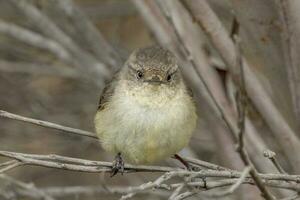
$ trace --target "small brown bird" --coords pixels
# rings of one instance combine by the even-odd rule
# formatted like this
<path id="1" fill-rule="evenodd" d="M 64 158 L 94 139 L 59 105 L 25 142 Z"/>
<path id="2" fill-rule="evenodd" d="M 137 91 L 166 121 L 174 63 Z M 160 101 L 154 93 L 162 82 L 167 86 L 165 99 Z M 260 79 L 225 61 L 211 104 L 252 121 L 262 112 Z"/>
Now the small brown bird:
<path id="1" fill-rule="evenodd" d="M 112 175 L 124 170 L 124 163 L 122 156 L 131 163 L 153 163 L 169 157 L 175 154 L 187 145 L 196 125 L 197 118 L 195 104 L 186 86 L 183 81 L 179 68 L 174 55 L 169 51 L 157 46 L 151 46 L 134 51 L 130 56 L 121 69 L 106 86 L 100 99 L 98 110 L 94 119 L 96 132 L 105 150 L 117 154 L 112 171 Z"/>

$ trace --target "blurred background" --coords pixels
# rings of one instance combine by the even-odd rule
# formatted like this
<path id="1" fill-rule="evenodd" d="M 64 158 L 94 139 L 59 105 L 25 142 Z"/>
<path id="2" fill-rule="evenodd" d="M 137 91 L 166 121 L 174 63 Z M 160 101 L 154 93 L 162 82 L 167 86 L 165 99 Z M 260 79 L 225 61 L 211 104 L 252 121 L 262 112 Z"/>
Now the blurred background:
<path id="1" fill-rule="evenodd" d="M 237 154 L 231 137 L 219 114 L 212 108 L 202 83 L 185 55 L 180 54 L 180 45 L 172 38 L 174 34 L 165 34 L 162 27 L 175 26 L 183 40 L 192 41 L 195 50 L 193 55 L 195 59 L 204 59 L 212 79 L 204 74 L 209 80 L 217 80 L 214 91 L 219 92 L 221 100 L 236 119 L 234 98 L 236 87 L 226 66 L 215 49 L 197 23 L 193 21 L 187 10 L 179 1 L 79 0 L 0 0 L 0 109 L 24 116 L 39 119 L 94 132 L 93 119 L 103 85 L 123 63 L 129 54 L 136 48 L 159 44 L 173 51 L 179 59 L 185 79 L 194 92 L 200 118 L 189 147 L 179 154 L 196 158 L 240 170 L 244 167 Z M 286 35 L 287 30 L 297 33 L 297 29 L 291 28 L 294 23 L 284 23 L 294 16 L 284 12 L 279 1 L 241 0 L 207 0 L 209 4 L 228 32 L 230 32 L 234 14 L 239 22 L 242 52 L 257 79 L 278 110 L 287 125 L 298 138 L 299 118 L 297 111 L 297 94 L 300 74 L 296 60 L 292 69 L 286 64 L 292 61 L 288 55 L 295 55 L 291 44 L 298 44 L 293 36 Z M 0 118 L 0 150 L 42 154 L 56 154 L 92 160 L 112 161 L 113 156 L 104 152 L 97 140 L 60 132 L 8 119 Z M 25 182 L 32 182 L 39 188 L 106 185 L 124 186 L 139 185 L 158 176 L 154 173 L 128 174 L 111 178 L 107 175 L 83 173 L 29 166 L 25 166 L 9 171 L 9 175 Z M 284 151 L 284 147 L 273 134 L 272 125 L 253 101 L 253 96 L 249 98 L 248 120 L 249 136 L 247 146 L 252 159 L 259 171 L 272 173 L 276 171 L 274 167 L 263 155 L 262 151 L 268 148 L 275 152 L 282 166 L 290 173 L 298 173 L 295 167 Z M 56 199 L 119 199 L 120 194 L 96 193 L 58 195 Z M 229 196 L 229 199 L 260 199 L 256 188 L 250 186 L 253 192 L 242 197 Z M 4 184 L 1 191 L 7 193 L 10 199 L 27 199 L 10 190 L 9 186 Z M 166 199 L 166 196 L 140 194 L 134 199 Z M 159 165 L 182 166 L 177 162 L 170 159 Z M 287 7 L 288 11 L 292 12 L 292 7 Z M 198 61 L 199 69 L 203 66 Z M 7 198 L 4 194 L 0 199 Z"/>

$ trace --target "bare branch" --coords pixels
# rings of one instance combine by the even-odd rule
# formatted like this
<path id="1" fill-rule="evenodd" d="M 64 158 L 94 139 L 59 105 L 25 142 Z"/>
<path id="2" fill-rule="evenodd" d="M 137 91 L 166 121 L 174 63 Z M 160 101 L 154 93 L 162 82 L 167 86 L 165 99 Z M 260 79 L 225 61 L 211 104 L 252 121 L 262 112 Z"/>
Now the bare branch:
<path id="1" fill-rule="evenodd" d="M 239 127 L 237 139 L 238 143 L 237 151 L 239 152 L 240 156 L 243 161 L 245 165 L 250 167 L 250 173 L 257 186 L 261 192 L 263 197 L 268 200 L 273 200 L 274 198 L 270 192 L 268 191 L 263 182 L 259 176 L 257 171 L 250 159 L 247 152 L 244 147 L 244 139 L 245 125 L 245 121 L 247 106 L 247 100 L 245 83 L 244 66 L 241 50 L 240 44 L 240 40 L 237 33 L 232 32 L 234 33 L 233 38 L 235 42 L 236 47 L 235 47 L 237 58 L 236 56 L 237 60 L 236 62 L 238 66 L 235 68 L 239 68 L 239 75 L 240 79 L 239 82 L 239 86 L 237 95 L 237 99 L 238 121 L 238 129 Z M 239 26 L 238 22 L 234 18 L 235 26 Z"/>
<path id="2" fill-rule="evenodd" d="M 211 169 L 220 171 L 227 170 L 231 170 L 229 169 L 224 167 L 211 163 L 197 159 L 193 158 L 185 157 L 183 157 L 184 160 L 192 164 L 202 167 L 209 169 Z"/>
<path id="3" fill-rule="evenodd" d="M 54 6 L 60 10 L 63 11 L 66 16 L 70 19 L 72 24 L 77 30 L 77 34 L 80 34 L 81 36 L 87 44 L 87 45 L 99 59 L 114 69 L 118 69 L 122 64 L 122 62 L 119 56 L 110 44 L 106 40 L 103 35 L 99 31 L 81 11 L 71 0 L 63 0 L 65 1 L 57 0 L 51 0 L 54 2 Z"/>
<path id="4" fill-rule="evenodd" d="M 3 167 L 16 163 L 16 160 L 12 160 L 2 163 L 0 163 L 0 167 Z"/>
<path id="5" fill-rule="evenodd" d="M 179 194 L 183 189 L 185 185 L 186 184 L 181 184 L 181 186 L 177 187 L 170 196 L 169 199 L 169 200 L 173 200 L 176 199 Z"/>
<path id="6" fill-rule="evenodd" d="M 13 62 L 4 60 L 0 60 L 0 71 L 11 73 L 24 73 L 32 75 L 35 74 L 42 75 L 55 76 L 67 78 L 71 78 L 78 79 L 82 78 L 78 72 L 70 67 L 52 65 L 36 63 L 18 62 Z"/>
<path id="7" fill-rule="evenodd" d="M 102 63 L 101 63 L 92 56 L 83 50 L 67 35 L 53 22 L 45 15 L 27 1 L 10 0 L 10 2 L 30 20 L 37 26 L 42 33 L 58 42 L 74 55 L 73 58 L 77 60 L 81 64 L 76 65 L 77 69 L 86 74 L 87 73 L 92 77 L 99 83 L 99 77 L 104 79 L 111 76 L 111 71 Z"/>
<path id="8" fill-rule="evenodd" d="M 0 155 L 17 160 L 24 163 L 26 165 L 34 165 L 67 170 L 97 173 L 101 171 L 109 172 L 112 165 L 112 162 L 95 161 L 70 157 L 55 155 L 28 154 L 4 151 L 0 151 Z M 240 178 L 242 173 L 234 170 L 210 170 L 212 169 L 197 171 L 189 171 L 178 168 L 155 166 L 146 166 L 142 165 L 136 166 L 127 164 L 125 166 L 126 172 L 170 172 L 174 173 L 179 177 L 183 176 L 196 175 L 193 177 L 214 177 L 233 178 Z M 262 179 L 270 181 L 272 180 L 281 181 L 288 181 L 297 183 L 300 182 L 300 175 L 274 174 L 258 174 Z"/>
<path id="9" fill-rule="evenodd" d="M 28 192 L 35 195 L 35 197 L 43 198 L 45 200 L 55 200 L 54 198 L 45 192 L 38 189 L 33 185 L 35 184 L 29 183 L 25 183 L 3 174 L 0 174 L 0 179 L 1 179 L 12 184 L 16 185 L 18 187 L 22 188 L 22 189 L 27 191 Z"/>
<path id="10" fill-rule="evenodd" d="M 39 34 L 26 29 L 16 25 L 0 20 L 0 32 L 8 35 L 16 39 L 33 46 L 36 47 L 49 51 L 60 59 L 64 61 L 67 61 L 67 63 L 73 63 L 72 60 L 71 56 L 68 51 L 65 50 L 63 46 L 62 46 L 58 43 L 50 39 L 46 38 Z"/>
<path id="11" fill-rule="evenodd" d="M 274 165 L 280 173 L 287 174 L 285 171 L 281 166 L 275 157 L 276 157 L 276 156 L 275 152 L 274 152 L 270 150 L 265 150 L 263 153 L 263 154 L 266 158 L 270 159 L 270 160 Z"/>
<path id="12" fill-rule="evenodd" d="M 158 178 L 153 182 L 149 182 L 141 185 L 137 187 L 133 188 L 132 189 L 128 194 L 122 196 L 120 200 L 125 200 L 131 198 L 138 193 L 143 191 L 151 189 L 156 187 L 157 188 L 162 187 L 162 183 L 170 179 L 175 176 L 176 176 L 176 173 L 168 172 Z"/>
<path id="13" fill-rule="evenodd" d="M 111 170 L 112 163 L 108 162 L 94 161 L 87 160 L 76 158 L 72 158 L 63 156 L 53 155 L 45 155 L 25 154 L 13 152 L 4 151 L 0 151 L 0 155 L 5 156 L 3 157 L 13 158 L 21 162 L 26 165 L 33 165 L 46 167 L 60 169 L 75 171 L 88 172 L 110 172 Z M 166 172 L 170 171 L 179 170 L 178 168 L 165 167 L 153 166 L 145 166 L 141 165 L 139 166 L 129 165 L 125 165 L 125 172 Z"/>
<path id="14" fill-rule="evenodd" d="M 23 163 L 19 162 L 15 160 L 16 161 L 12 161 L 14 162 L 9 161 L 6 163 L 2 163 L 6 165 L 5 167 L 1 168 L 0 169 L 0 174 L 1 174 L 12 169 L 17 167 L 23 165 Z M 8 162 L 12 162 L 9 164 L 8 163 Z"/>
<path id="15" fill-rule="evenodd" d="M 89 137 L 93 138 L 97 138 L 97 137 L 94 133 L 82 130 L 64 126 L 49 122 L 25 117 L 11 113 L 1 110 L 0 111 L 0 117 L 7 118 L 11 119 L 25 122 L 53 129 L 60 130 L 66 132 L 75 134 Z"/>
<path id="16" fill-rule="evenodd" d="M 83 186 L 74 186 L 54 187 L 40 188 L 38 189 L 54 197 L 63 197 L 77 195 L 85 195 L 104 194 L 122 194 L 120 195 L 126 194 L 130 192 L 130 187 L 118 186 L 107 186 L 107 189 L 100 185 L 92 186 L 81 185 Z M 163 197 L 167 197 L 168 193 L 169 192 L 159 191 L 145 191 L 139 193 L 142 194 L 153 195 Z M 20 192 L 24 195 L 31 196 L 31 193 L 24 191 Z"/>
<path id="17" fill-rule="evenodd" d="M 285 154 L 289 161 L 293 166 L 294 171 L 299 172 L 300 156 L 297 152 L 300 150 L 300 142 L 296 135 L 284 119 L 267 94 L 245 59 L 243 57 L 245 75 L 246 89 L 249 96 L 273 132 L 276 139 L 280 143 Z M 236 53 L 233 41 L 230 38 L 228 33 L 216 15 L 205 0 L 199 1 L 186 0 L 182 1 L 193 17 L 196 21 L 203 29 L 220 54 L 234 78 L 237 81 L 236 58 Z"/>
<path id="18" fill-rule="evenodd" d="M 143 166 L 125 165 L 125 173 L 140 172 L 164 172 L 164 174 L 152 182 L 148 182 L 138 186 L 132 186 L 123 191 L 122 199 L 128 199 L 139 193 L 146 193 L 150 190 L 154 189 L 158 189 L 170 191 L 170 190 L 179 191 L 185 187 L 190 188 L 198 187 L 206 189 L 205 191 L 221 187 L 232 186 L 228 191 L 233 191 L 239 184 L 255 184 L 254 180 L 245 173 L 247 172 L 239 172 L 232 170 L 213 170 L 189 171 L 171 167 L 151 166 Z M 50 155 L 28 154 L 4 151 L 0 151 L 0 155 L 5 157 L 12 158 L 25 165 L 32 165 L 58 169 L 93 173 L 106 172 L 110 172 L 111 170 L 112 163 L 108 162 L 96 161 L 82 159 L 55 155 Z M 298 183 L 300 182 L 300 176 L 295 175 L 277 174 L 258 174 L 264 184 L 270 187 L 287 189 L 296 191 L 300 191 L 300 187 Z M 204 195 L 212 196 L 211 194 L 207 194 L 200 190 L 191 189 L 193 190 L 178 195 L 173 199 L 181 199 L 182 197 L 191 196 L 199 193 L 200 192 Z M 180 178 L 185 177 L 193 177 L 187 181 L 169 184 L 165 181 L 176 177 Z M 198 177 L 199 179 L 204 177 L 209 178 L 213 178 L 212 180 L 196 181 Z M 9 161 L 4 164 L 9 166 L 13 162 Z M 29 193 L 27 192 L 19 191 L 23 194 Z M 42 190 L 46 194 L 52 194 Z M 226 178 L 219 180 L 216 178 Z"/>
<path id="19" fill-rule="evenodd" d="M 299 193 L 297 193 L 293 195 L 285 198 L 279 199 L 282 200 L 295 200 L 299 198 L 299 196 L 300 198 Z"/>
<path id="20" fill-rule="evenodd" d="M 223 180 L 213 181 L 206 181 L 206 184 L 202 181 L 198 182 L 192 182 L 187 185 L 191 186 L 203 188 L 207 189 L 204 191 L 196 191 L 198 190 L 184 192 L 176 197 L 175 200 L 181 200 L 194 195 L 201 194 L 201 196 L 203 196 L 212 197 L 214 194 L 210 192 L 207 192 L 213 189 L 234 185 L 238 180 L 239 179 L 221 179 Z M 291 184 L 284 182 L 264 181 L 264 184 L 271 187 L 278 188 L 282 188 L 294 190 L 299 190 L 299 187 L 295 184 Z M 253 185 L 254 184 L 253 180 L 249 179 L 244 179 L 242 184 L 249 184 Z M 175 188 L 179 186 L 181 184 L 177 183 L 175 184 L 171 184 L 171 188 Z"/>
<path id="21" fill-rule="evenodd" d="M 245 168 L 242 173 L 240 177 L 236 182 L 236 183 L 231 186 L 228 190 L 218 193 L 214 194 L 212 194 L 212 197 L 223 197 L 231 194 L 242 184 L 243 184 L 244 181 L 247 177 L 251 169 L 252 168 L 248 166 L 248 167 Z"/>
<path id="22" fill-rule="evenodd" d="M 278 6 L 278 10 L 281 21 L 282 28 L 283 30 L 281 31 L 285 60 L 286 65 L 285 68 L 287 70 L 289 87 L 290 87 L 290 93 L 292 97 L 293 110 L 298 120 L 300 119 L 300 80 L 299 78 L 300 74 L 300 70 L 299 66 L 300 62 L 299 55 L 300 50 L 299 45 L 299 40 L 300 28 L 299 24 L 300 20 L 300 16 L 298 12 L 300 5 L 298 1 L 284 0 L 278 0 L 276 2 Z"/>

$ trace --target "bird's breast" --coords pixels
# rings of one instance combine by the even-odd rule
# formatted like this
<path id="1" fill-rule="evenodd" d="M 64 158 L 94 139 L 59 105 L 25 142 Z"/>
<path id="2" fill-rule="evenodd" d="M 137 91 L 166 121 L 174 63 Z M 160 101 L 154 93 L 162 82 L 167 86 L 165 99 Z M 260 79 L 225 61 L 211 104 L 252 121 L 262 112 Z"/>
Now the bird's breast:
<path id="1" fill-rule="evenodd" d="M 154 88 L 149 87 L 142 90 L 134 90 L 127 91 L 122 95 L 116 97 L 115 102 L 116 109 L 120 111 L 120 116 L 126 116 L 127 123 L 131 123 L 137 125 L 137 123 L 142 126 L 147 127 L 147 125 L 158 126 L 162 125 L 167 126 L 170 122 L 179 120 L 179 118 L 184 118 L 189 110 L 189 106 L 192 106 L 189 98 L 184 94 L 180 91 L 174 91 L 163 87 L 158 90 L 154 87 Z"/>
<path id="2" fill-rule="evenodd" d="M 196 119 L 195 107 L 190 97 L 183 91 L 178 91 L 172 94 L 170 90 L 160 93 L 145 93 L 133 90 L 125 93 L 120 92 L 112 98 L 108 106 L 102 111 L 98 115 L 97 119 L 102 141 L 104 148 L 116 152 L 122 152 L 128 158 L 135 163 L 151 163 L 165 158 L 178 151 L 186 145 L 195 127 Z"/>

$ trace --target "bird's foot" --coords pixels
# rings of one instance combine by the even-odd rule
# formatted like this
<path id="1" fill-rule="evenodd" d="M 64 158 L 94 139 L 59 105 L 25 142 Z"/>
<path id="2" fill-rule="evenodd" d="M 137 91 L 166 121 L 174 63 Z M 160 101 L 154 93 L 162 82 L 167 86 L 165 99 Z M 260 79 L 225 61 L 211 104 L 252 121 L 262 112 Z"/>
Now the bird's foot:
<path id="1" fill-rule="evenodd" d="M 202 180 L 203 184 L 202 188 L 207 190 L 208 189 L 207 184 L 207 180 L 205 175 L 200 173 L 201 175 L 198 177 Z M 200 172 L 202 171 L 201 169 Z"/>
<path id="2" fill-rule="evenodd" d="M 190 164 L 189 166 L 189 163 L 182 158 L 182 157 L 177 154 L 176 155 L 175 153 L 174 158 L 178 160 L 185 166 L 188 171 L 192 171 L 192 168 Z"/>
<path id="3" fill-rule="evenodd" d="M 120 151 L 115 157 L 115 158 L 112 165 L 111 173 L 111 177 L 115 176 L 119 171 L 123 176 L 124 170 L 124 161 L 122 157 Z"/>

